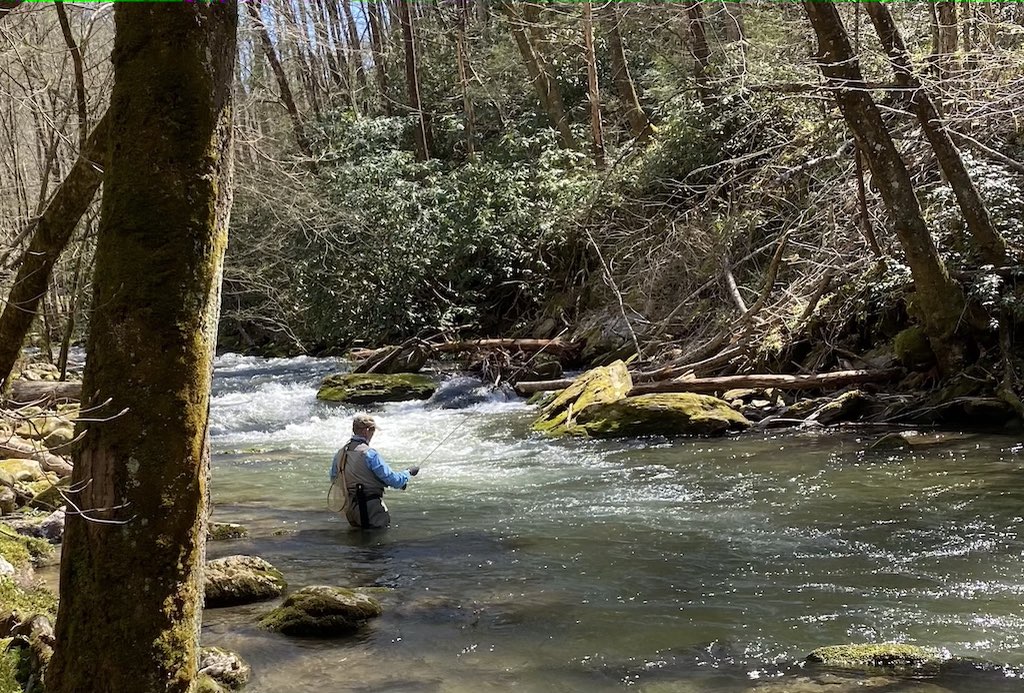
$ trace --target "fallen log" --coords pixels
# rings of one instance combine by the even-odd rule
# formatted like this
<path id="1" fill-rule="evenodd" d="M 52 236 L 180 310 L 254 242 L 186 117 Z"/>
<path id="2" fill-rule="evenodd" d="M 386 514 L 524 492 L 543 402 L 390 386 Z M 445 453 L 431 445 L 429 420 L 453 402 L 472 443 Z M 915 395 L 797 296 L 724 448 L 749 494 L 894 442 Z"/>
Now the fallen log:
<path id="1" fill-rule="evenodd" d="M 81 397 L 82 383 L 74 381 L 27 381 L 18 379 L 13 381 L 11 385 L 11 392 L 8 399 L 13 402 L 22 404 L 43 401 L 50 403 L 60 401 L 79 401 Z"/>
<path id="2" fill-rule="evenodd" d="M 454 352 L 493 349 L 516 349 L 526 352 L 544 351 L 560 356 L 573 354 L 581 348 L 580 343 L 563 341 L 558 339 L 530 339 L 497 338 L 441 343 L 428 343 L 432 349 L 439 352 Z"/>
<path id="3" fill-rule="evenodd" d="M 688 392 L 707 393 L 739 388 L 772 388 L 796 390 L 807 389 L 832 389 L 852 384 L 889 381 L 903 374 L 901 369 L 880 370 L 853 370 L 811 375 L 758 374 L 665 380 L 636 384 L 628 396 L 667 392 Z M 572 383 L 571 379 L 547 381 L 528 381 L 517 383 L 515 388 L 518 393 L 524 395 L 540 392 L 564 389 Z"/>
<path id="4" fill-rule="evenodd" d="M 854 384 L 889 381 L 898 377 L 904 372 L 900 369 L 887 369 L 885 370 L 852 370 L 810 375 L 757 374 L 668 380 L 637 385 L 630 391 L 630 396 L 655 393 L 678 392 L 708 393 L 739 388 L 770 388 L 794 390 L 825 389 L 832 389 Z"/>

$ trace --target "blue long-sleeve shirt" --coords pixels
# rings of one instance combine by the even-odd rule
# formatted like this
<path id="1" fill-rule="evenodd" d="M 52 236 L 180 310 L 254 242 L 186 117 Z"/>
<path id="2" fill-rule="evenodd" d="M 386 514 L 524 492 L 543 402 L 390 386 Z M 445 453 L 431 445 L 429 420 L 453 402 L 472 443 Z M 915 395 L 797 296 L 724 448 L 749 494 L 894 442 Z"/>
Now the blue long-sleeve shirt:
<path id="1" fill-rule="evenodd" d="M 407 471 L 396 472 L 383 460 L 375 449 L 369 448 L 366 452 L 366 460 L 368 468 L 379 480 L 387 486 L 400 489 L 408 484 L 411 477 Z M 330 476 L 332 483 L 339 473 L 341 458 L 344 452 L 344 448 L 334 457 L 330 470 Z M 366 439 L 360 436 L 353 436 L 350 442 L 361 443 L 369 443 Z"/>

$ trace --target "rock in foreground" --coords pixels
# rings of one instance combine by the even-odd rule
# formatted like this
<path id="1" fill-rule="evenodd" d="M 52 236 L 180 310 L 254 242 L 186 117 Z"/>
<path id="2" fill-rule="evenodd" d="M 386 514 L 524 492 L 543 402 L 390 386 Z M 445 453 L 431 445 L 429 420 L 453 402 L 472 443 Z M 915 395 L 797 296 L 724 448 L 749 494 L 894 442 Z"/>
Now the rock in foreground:
<path id="1" fill-rule="evenodd" d="M 353 633 L 369 619 L 381 615 L 382 611 L 380 603 L 372 597 L 349 589 L 329 586 L 311 586 L 302 589 L 289 596 L 280 607 L 276 608 L 260 620 L 260 626 L 288 635 L 309 636 L 341 636 Z"/>
<path id="2" fill-rule="evenodd" d="M 931 664 L 937 664 L 942 661 L 937 651 L 908 644 L 892 643 L 880 643 L 878 644 L 855 644 L 830 646 L 818 648 L 808 655 L 807 661 L 822 664 L 829 667 L 842 668 L 916 668 Z"/>
<path id="3" fill-rule="evenodd" d="M 267 561 L 255 556 L 236 555 L 208 561 L 206 565 L 205 596 L 207 607 L 219 607 L 243 604 L 275 598 L 281 595 L 287 584 L 282 574 Z"/>
<path id="4" fill-rule="evenodd" d="M 586 432 L 577 426 L 577 418 L 589 407 L 617 402 L 625 397 L 632 388 L 632 380 L 624 362 L 616 361 L 610 365 L 593 369 L 576 378 L 572 385 L 561 392 L 551 402 L 544 406 L 533 425 L 534 430 L 553 435 L 584 435 Z"/>

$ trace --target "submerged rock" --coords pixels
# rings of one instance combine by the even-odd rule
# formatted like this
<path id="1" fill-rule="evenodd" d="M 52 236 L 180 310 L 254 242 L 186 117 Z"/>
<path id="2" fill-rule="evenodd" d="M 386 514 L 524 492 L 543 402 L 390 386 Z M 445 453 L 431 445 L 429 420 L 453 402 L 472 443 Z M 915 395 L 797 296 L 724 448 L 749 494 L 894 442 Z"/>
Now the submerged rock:
<path id="1" fill-rule="evenodd" d="M 364 373 L 343 373 L 328 376 L 323 380 L 317 394 L 317 399 L 324 401 L 363 404 L 379 402 L 427 399 L 436 391 L 438 386 L 430 377 L 412 373 L 390 374 Z"/>
<path id="2" fill-rule="evenodd" d="M 501 387 L 496 388 L 477 378 L 465 376 L 453 378 L 442 383 L 426 402 L 425 406 L 429 408 L 452 409 L 459 409 L 486 402 L 497 401 L 508 401 L 513 394 L 506 388 Z"/>
<path id="3" fill-rule="evenodd" d="M 880 643 L 876 644 L 854 644 L 827 646 L 816 649 L 807 656 L 807 661 L 835 668 L 917 668 L 927 665 L 937 665 L 943 660 L 937 651 L 913 645 L 897 643 Z"/>
<path id="4" fill-rule="evenodd" d="M 692 393 L 663 393 L 628 397 L 612 403 L 590 406 L 577 416 L 577 424 L 586 434 L 597 437 L 641 436 L 646 435 L 720 435 L 729 431 L 746 429 L 751 425 L 748 420 L 724 401 L 712 396 Z"/>
<path id="5" fill-rule="evenodd" d="M 244 538 L 248 536 L 248 532 L 247 528 L 240 524 L 232 523 L 210 522 L 208 529 L 208 539 L 215 541 L 220 541 Z"/>
<path id="6" fill-rule="evenodd" d="M 233 690 L 240 690 L 247 684 L 251 676 L 251 668 L 238 654 L 216 647 L 202 647 L 199 656 L 198 673 L 200 677 L 208 677 L 218 686 L 222 689 Z"/>
<path id="7" fill-rule="evenodd" d="M 618 360 L 609 365 L 592 369 L 579 376 L 569 387 L 562 391 L 542 409 L 538 417 L 533 423 L 533 429 L 551 435 L 585 435 L 586 431 L 577 425 L 577 417 L 589 407 L 616 402 L 624 398 L 632 388 L 632 380 L 624 361 Z"/>
<path id="8" fill-rule="evenodd" d="M 208 561 L 206 565 L 205 592 L 206 606 L 212 608 L 250 603 L 275 598 L 282 594 L 287 585 L 283 576 L 272 564 L 261 558 L 254 556 L 237 555 Z"/>
<path id="9" fill-rule="evenodd" d="M 381 615 L 382 611 L 381 605 L 375 598 L 350 589 L 328 586 L 310 586 L 291 594 L 282 605 L 264 616 L 259 622 L 262 627 L 288 635 L 331 636 L 347 635 L 353 633 L 368 620 Z"/>

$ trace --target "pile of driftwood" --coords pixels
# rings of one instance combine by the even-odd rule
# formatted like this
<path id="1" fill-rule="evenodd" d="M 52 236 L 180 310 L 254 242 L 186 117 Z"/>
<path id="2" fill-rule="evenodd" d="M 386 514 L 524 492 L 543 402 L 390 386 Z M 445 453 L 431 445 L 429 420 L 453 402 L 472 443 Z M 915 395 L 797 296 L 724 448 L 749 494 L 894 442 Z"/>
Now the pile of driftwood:
<path id="1" fill-rule="evenodd" d="M 349 353 L 349 357 L 360 362 L 352 370 L 357 373 L 408 373 L 420 371 L 429 359 L 454 356 L 460 360 L 465 369 L 476 372 L 487 381 L 512 383 L 526 379 L 549 378 L 560 378 L 563 366 L 574 364 L 578 359 L 581 347 L 579 343 L 554 339 L 524 339 L 498 338 L 447 342 L 434 342 L 417 339 L 407 341 L 401 344 L 370 350 L 355 350 Z"/>

